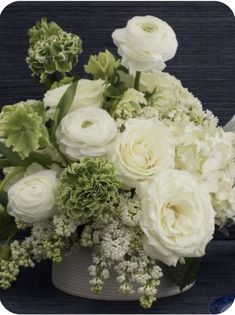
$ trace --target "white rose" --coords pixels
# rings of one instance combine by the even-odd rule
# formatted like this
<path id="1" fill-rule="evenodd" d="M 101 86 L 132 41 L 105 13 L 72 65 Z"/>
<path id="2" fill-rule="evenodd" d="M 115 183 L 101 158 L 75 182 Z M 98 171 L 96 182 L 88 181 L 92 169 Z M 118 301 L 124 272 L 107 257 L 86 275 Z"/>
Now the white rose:
<path id="1" fill-rule="evenodd" d="M 128 119 L 125 125 L 125 130 L 117 138 L 114 145 L 113 152 L 111 152 L 112 158 L 116 164 L 121 178 L 126 186 L 132 187 L 136 187 L 139 181 L 144 181 L 149 179 L 161 170 L 174 166 L 174 143 L 168 128 L 155 118 L 150 119 Z"/>
<path id="2" fill-rule="evenodd" d="M 151 16 L 137 16 L 129 20 L 125 28 L 115 30 L 112 35 L 113 41 L 118 48 L 118 52 L 122 57 L 122 63 L 129 68 L 131 72 L 142 71 L 147 71 L 151 72 L 160 71 L 165 68 L 165 61 L 169 60 L 175 56 L 178 45 L 174 31 L 167 23 L 158 18 Z"/>
<path id="3" fill-rule="evenodd" d="M 61 151 L 72 160 L 78 160 L 83 157 L 88 156 L 101 156 L 106 154 L 108 147 L 117 134 L 117 127 L 113 118 L 103 109 L 87 107 L 85 108 L 78 109 L 66 115 L 62 120 L 56 132 L 56 137 Z"/>
<path id="4" fill-rule="evenodd" d="M 204 255 L 206 246 L 212 238 L 214 230 L 214 211 L 212 207 L 209 195 L 197 182 L 189 173 L 183 172 L 176 170 L 167 170 L 162 172 L 150 181 L 140 184 L 137 192 L 141 201 L 141 209 L 140 226 L 144 233 L 143 243 L 145 252 L 151 257 L 161 261 L 170 266 L 175 266 L 179 259 L 186 257 L 200 257 Z"/>
<path id="5" fill-rule="evenodd" d="M 75 95 L 69 111 L 70 112 L 75 110 L 79 108 L 92 106 L 93 107 L 101 107 L 103 103 L 103 95 L 105 87 L 104 81 L 100 79 L 98 80 L 94 80 L 80 79 L 78 83 Z M 53 114 L 54 116 L 55 109 L 61 98 L 69 86 L 69 84 L 47 91 L 44 97 L 43 101 L 46 108 L 48 108 L 47 115 L 48 117 L 53 119 Z"/>
<path id="6" fill-rule="evenodd" d="M 23 178 L 9 188 L 8 193 L 8 213 L 13 216 L 25 222 L 30 223 L 41 221 L 51 216 L 55 212 L 56 190 L 57 181 L 56 176 L 56 172 L 49 170 L 43 170 Z"/>

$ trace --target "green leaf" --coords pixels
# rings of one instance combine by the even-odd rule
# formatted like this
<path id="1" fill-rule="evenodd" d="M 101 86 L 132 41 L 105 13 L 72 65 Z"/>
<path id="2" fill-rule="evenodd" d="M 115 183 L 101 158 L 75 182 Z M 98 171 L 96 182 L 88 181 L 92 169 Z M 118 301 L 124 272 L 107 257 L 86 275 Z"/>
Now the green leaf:
<path id="1" fill-rule="evenodd" d="M 185 262 L 184 264 L 179 262 L 177 263 L 176 267 L 168 266 L 166 268 L 167 271 L 172 278 L 177 284 L 180 288 L 180 290 L 182 290 L 188 285 L 189 285 L 195 281 L 197 272 L 199 268 L 200 264 L 200 258 L 185 258 Z"/>
<path id="2" fill-rule="evenodd" d="M 7 226 L 13 222 L 13 217 L 8 214 L 5 207 L 3 207 L 0 203 L 0 235 L 1 233 Z"/>
<path id="3" fill-rule="evenodd" d="M 7 192 L 6 192 L 2 190 L 0 192 L 0 204 L 6 207 L 8 203 L 8 196 Z"/>
<path id="4" fill-rule="evenodd" d="M 18 154 L 13 152 L 10 148 L 7 148 L 3 142 L 0 142 L 0 153 L 1 153 L 5 156 L 5 160 L 9 160 L 7 161 L 13 166 L 26 166 L 27 159 L 23 160 L 20 158 Z"/>
<path id="5" fill-rule="evenodd" d="M 53 162 L 50 156 L 44 153 L 32 152 L 26 160 L 28 164 L 26 165 L 28 166 L 33 163 L 37 163 L 44 167 L 48 168 Z"/>
<path id="6" fill-rule="evenodd" d="M 3 158 L 1 159 L 0 160 L 0 169 L 1 169 L 12 166 L 12 165 L 7 159 Z"/>
<path id="7" fill-rule="evenodd" d="M 7 160 L 10 165 L 7 166 L 20 166 L 27 167 L 34 162 L 39 164 L 43 166 L 44 167 L 48 167 L 51 163 L 52 165 L 52 160 L 48 155 L 39 153 L 37 152 L 31 152 L 29 155 L 29 157 L 22 160 L 17 153 L 13 152 L 10 148 L 7 148 L 3 142 L 0 142 L 0 153 L 2 153 L 3 154 L 5 158 L 4 157 L 5 162 Z M 1 166 L 1 162 L 0 164 Z"/>
<path id="8" fill-rule="evenodd" d="M 129 73 L 129 72 L 128 68 L 127 68 L 121 64 L 119 64 L 118 69 L 119 70 L 127 74 Z"/>
<path id="9" fill-rule="evenodd" d="M 56 143 L 55 133 L 63 117 L 67 114 L 72 103 L 76 92 L 78 81 L 74 81 L 76 82 L 71 83 L 61 98 L 56 108 L 55 117 L 55 118 L 52 129 L 51 135 L 51 139 L 52 143 Z"/>
<path id="10" fill-rule="evenodd" d="M 15 235 L 18 231 L 18 230 L 14 221 L 13 219 L 12 223 L 9 224 L 4 227 L 0 230 L 0 241 L 3 241 L 10 242 L 11 240 Z"/>
<path id="11" fill-rule="evenodd" d="M 18 231 L 18 229 L 14 221 L 14 218 L 8 214 L 6 208 L 1 205 L 0 206 L 0 239 L 1 243 L 3 240 L 5 243 L 0 245 L 0 259 L 3 259 L 2 256 L 7 254 L 7 244 L 9 244 L 12 239 L 16 234 Z"/>
<path id="12" fill-rule="evenodd" d="M 1 244 L 0 247 L 0 260 L 8 260 L 8 259 L 10 255 L 10 246 L 7 244 Z"/>

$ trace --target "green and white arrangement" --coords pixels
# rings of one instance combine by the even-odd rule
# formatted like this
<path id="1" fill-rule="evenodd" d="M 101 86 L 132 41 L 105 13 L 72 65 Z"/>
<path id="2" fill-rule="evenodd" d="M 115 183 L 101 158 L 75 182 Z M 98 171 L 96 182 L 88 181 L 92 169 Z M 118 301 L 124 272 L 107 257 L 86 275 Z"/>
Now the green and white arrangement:
<path id="1" fill-rule="evenodd" d="M 210 111 L 203 109 L 201 102 L 182 86 L 181 82 L 164 70 L 166 61 L 174 57 L 178 44 L 174 31 L 167 23 L 153 16 L 131 18 L 125 27 L 114 31 L 111 37 L 118 49 L 119 59 L 107 50 L 91 55 L 84 68 L 84 74 L 76 74 L 74 69 L 82 52 L 82 41 L 79 36 L 65 31 L 55 23 L 43 19 L 28 31 L 29 41 L 28 55 L 26 59 L 34 79 L 46 88 L 43 100 L 26 100 L 13 105 L 3 105 L 0 116 L 0 164 L 4 177 L 0 184 L 0 286 L 6 290 L 17 277 L 21 267 L 32 267 L 43 260 L 51 260 L 56 268 L 71 257 L 77 255 L 76 269 L 83 260 L 82 248 L 90 254 L 91 262 L 85 269 L 90 278 L 88 284 L 92 293 L 102 296 L 102 291 L 111 276 L 116 282 L 118 294 L 138 296 L 141 305 L 148 309 L 161 293 L 161 282 L 169 276 L 180 291 L 193 283 L 200 260 L 216 229 L 226 230 L 235 220 L 235 189 L 234 185 L 235 163 L 235 133 L 223 130 L 218 124 L 218 120 Z M 24 238 L 19 241 L 18 234 L 23 229 Z M 78 286 L 83 284 L 75 277 Z"/>

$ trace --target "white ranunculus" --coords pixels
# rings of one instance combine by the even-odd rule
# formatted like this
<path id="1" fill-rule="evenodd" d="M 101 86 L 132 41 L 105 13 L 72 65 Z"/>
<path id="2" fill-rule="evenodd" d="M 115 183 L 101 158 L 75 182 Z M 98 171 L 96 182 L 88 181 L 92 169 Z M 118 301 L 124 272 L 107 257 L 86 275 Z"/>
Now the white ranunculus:
<path id="1" fill-rule="evenodd" d="M 56 132 L 57 141 L 62 152 L 71 159 L 76 161 L 85 156 L 101 156 L 106 154 L 108 147 L 117 134 L 117 127 L 113 118 L 103 109 L 87 107 L 85 108 L 78 109 L 66 115 L 62 120 Z"/>
<path id="2" fill-rule="evenodd" d="M 56 192 L 57 181 L 56 176 L 56 172 L 49 170 L 43 170 L 28 176 L 26 176 L 10 187 L 8 191 L 8 213 L 16 218 L 28 223 L 32 223 L 41 221 L 53 215 L 55 210 Z"/>
<path id="3" fill-rule="evenodd" d="M 94 80 L 80 79 L 78 82 L 77 89 L 72 103 L 69 112 L 73 111 L 79 108 L 86 107 L 101 107 L 103 104 L 103 95 L 105 87 L 104 81 L 100 79 L 98 80 Z M 48 118 L 53 118 L 54 113 L 55 109 L 61 98 L 69 86 L 69 83 L 60 87 L 47 91 L 44 97 L 43 101 L 46 108 L 48 109 L 47 114 Z"/>
<path id="4" fill-rule="evenodd" d="M 213 236 L 215 219 L 214 218 L 215 214 L 208 194 L 189 173 L 176 170 L 167 170 L 162 172 L 150 181 L 140 184 L 137 192 L 141 201 L 141 210 L 140 225 L 144 235 L 143 243 L 145 252 L 150 256 L 170 266 L 175 266 L 180 258 L 181 261 L 184 257 L 200 257 L 204 255 L 206 246 Z"/>
<path id="5" fill-rule="evenodd" d="M 113 41 L 118 48 L 118 52 L 122 57 L 122 63 L 129 68 L 131 72 L 142 71 L 147 71 L 151 72 L 160 71 L 165 68 L 165 61 L 169 60 L 174 57 L 178 46 L 177 40 L 174 31 L 167 23 L 160 19 L 152 16 L 137 16 L 129 20 L 125 28 L 115 30 L 112 35 Z"/>
<path id="6" fill-rule="evenodd" d="M 116 163 L 119 174 L 124 184 L 129 187 L 136 187 L 139 181 L 144 181 L 149 179 L 155 175 L 158 172 L 164 169 L 174 166 L 174 154 L 175 150 L 174 143 L 168 128 L 155 118 L 149 119 L 128 119 L 125 125 L 125 130 L 116 139 L 111 155 L 114 162 Z"/>

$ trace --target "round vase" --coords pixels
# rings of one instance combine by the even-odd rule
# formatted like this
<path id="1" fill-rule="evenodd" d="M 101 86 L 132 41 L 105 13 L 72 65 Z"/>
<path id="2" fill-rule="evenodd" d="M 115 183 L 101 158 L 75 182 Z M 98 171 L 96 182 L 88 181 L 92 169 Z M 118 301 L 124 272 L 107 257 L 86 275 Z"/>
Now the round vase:
<path id="1" fill-rule="evenodd" d="M 135 301 L 139 299 L 139 294 L 127 295 L 120 293 L 118 289 L 119 285 L 116 279 L 116 275 L 115 271 L 110 272 L 110 277 L 105 283 L 102 291 L 100 294 L 96 294 L 91 291 L 89 283 L 90 277 L 87 269 L 92 264 L 91 249 L 83 248 L 80 247 L 77 251 L 69 254 L 64 257 L 62 262 L 58 263 L 53 263 L 52 272 L 52 281 L 55 287 L 64 292 L 75 296 L 98 300 Z M 179 294 L 188 290 L 192 287 L 194 283 L 187 286 L 181 291 L 179 287 L 176 284 L 168 275 L 165 274 L 161 279 L 161 283 L 158 289 L 158 298 L 167 297 Z"/>

